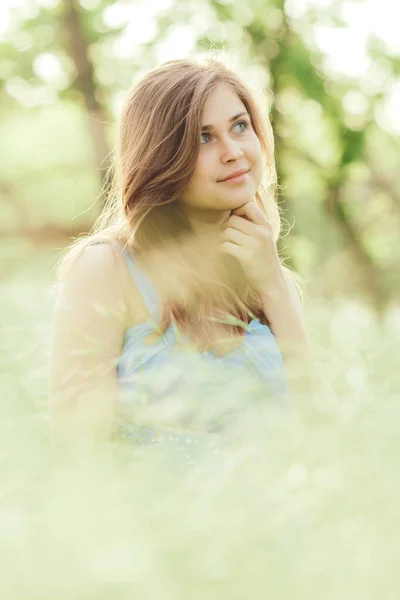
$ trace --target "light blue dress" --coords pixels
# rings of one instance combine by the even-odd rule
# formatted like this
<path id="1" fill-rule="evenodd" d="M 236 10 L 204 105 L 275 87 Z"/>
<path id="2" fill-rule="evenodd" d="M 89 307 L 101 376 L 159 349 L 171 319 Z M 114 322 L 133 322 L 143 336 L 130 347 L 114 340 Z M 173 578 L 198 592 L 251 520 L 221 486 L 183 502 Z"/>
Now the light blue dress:
<path id="1" fill-rule="evenodd" d="M 187 351 L 177 344 L 177 334 L 172 323 L 164 335 L 151 344 L 146 344 L 146 338 L 155 330 L 159 319 L 160 303 L 153 283 L 135 261 L 131 253 L 125 248 L 113 242 L 122 255 L 151 315 L 151 320 L 139 324 L 125 331 L 122 349 L 117 368 L 118 394 L 117 409 L 118 437 L 136 442 L 139 446 L 153 448 L 171 444 L 189 457 L 193 454 L 194 448 L 201 451 L 206 446 L 212 447 L 223 438 L 224 425 L 231 419 L 240 417 L 240 411 L 245 409 L 248 397 L 252 395 L 251 385 L 256 386 L 257 392 L 253 393 L 258 402 L 271 402 L 286 408 L 290 403 L 288 386 L 281 353 L 275 338 L 269 327 L 255 318 L 249 323 L 242 343 L 224 356 L 217 356 L 214 351 L 204 352 Z M 150 415 L 157 415 L 165 410 L 168 415 L 168 426 L 154 426 Z M 171 413 L 176 411 L 176 422 L 171 421 Z"/>

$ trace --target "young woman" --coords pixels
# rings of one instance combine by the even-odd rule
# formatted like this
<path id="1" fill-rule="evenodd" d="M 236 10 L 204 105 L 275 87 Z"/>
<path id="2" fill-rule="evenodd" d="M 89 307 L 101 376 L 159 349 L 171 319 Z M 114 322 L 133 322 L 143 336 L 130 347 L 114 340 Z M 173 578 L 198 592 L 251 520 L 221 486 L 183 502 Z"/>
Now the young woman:
<path id="1" fill-rule="evenodd" d="M 265 383 L 265 402 L 284 402 L 303 386 L 315 388 L 321 385 L 308 344 L 301 307 L 291 273 L 282 265 L 276 246 L 281 224 L 275 199 L 276 179 L 273 136 L 270 125 L 245 83 L 233 72 L 214 58 L 204 62 L 188 59 L 168 62 L 149 72 L 129 92 L 121 116 L 116 151 L 114 185 L 106 207 L 90 235 L 75 242 L 63 258 L 54 315 L 50 394 L 52 426 L 57 433 L 72 439 L 105 439 L 126 431 L 142 443 L 214 435 L 221 427 L 220 412 L 230 413 L 229 401 L 225 401 L 245 378 Z M 212 366 L 215 380 L 201 369 Z M 226 393 L 213 397 L 216 386 Z M 300 373 L 291 366 L 300 362 Z"/>

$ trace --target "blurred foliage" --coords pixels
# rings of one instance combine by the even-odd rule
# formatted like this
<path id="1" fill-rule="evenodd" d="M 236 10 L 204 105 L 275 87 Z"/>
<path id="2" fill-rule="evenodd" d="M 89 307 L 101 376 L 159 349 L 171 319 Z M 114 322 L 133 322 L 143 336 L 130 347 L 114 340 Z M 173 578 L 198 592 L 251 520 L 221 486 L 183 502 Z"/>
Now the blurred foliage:
<path id="1" fill-rule="evenodd" d="M 280 242 L 282 255 L 309 281 L 312 291 L 328 295 L 357 294 L 380 310 L 396 300 L 398 288 L 398 228 L 400 216 L 400 186 L 397 176 L 399 140 L 385 122 L 385 105 L 399 77 L 399 55 L 389 52 L 383 40 L 371 34 L 366 49 L 369 66 L 361 79 L 330 69 L 327 55 L 317 44 L 319 26 L 343 29 L 345 0 L 334 0 L 321 6 L 308 3 L 301 10 L 294 2 L 279 0 L 249 0 L 246 5 L 216 0 L 189 1 L 166 0 L 150 3 L 119 0 L 29 0 L 10 10 L 10 23 L 1 40 L 0 103 L 3 117 L 0 124 L 0 179 L 2 230 L 3 236 L 28 235 L 36 243 L 68 242 L 69 237 L 89 229 L 105 198 L 100 192 L 113 144 L 114 125 L 122 97 L 132 82 L 157 63 L 185 53 L 222 50 L 228 60 L 239 63 L 250 85 L 263 89 L 269 101 L 276 140 L 276 155 L 281 188 L 279 198 L 287 233 Z"/>
<path id="2" fill-rule="evenodd" d="M 2 598 L 40 600 L 66 599 L 130 600 L 278 598 L 282 600 L 374 600 L 384 593 L 385 600 L 398 599 L 399 514 L 397 496 L 399 481 L 399 372 L 396 361 L 400 328 L 399 311 L 390 311 L 383 322 L 359 302 L 338 301 L 328 304 L 315 300 L 307 315 L 321 362 L 339 397 L 341 409 L 339 418 L 317 421 L 296 412 L 277 414 L 266 405 L 255 421 L 245 420 L 241 430 L 241 439 L 212 457 L 204 456 L 189 467 L 165 449 L 145 452 L 131 444 L 111 443 L 92 454 L 80 451 L 69 456 L 47 438 L 47 362 L 51 330 L 49 317 L 54 297 L 49 291 L 56 252 L 43 249 L 4 274 L 0 294 L 0 312 L 7 315 L 0 354 L 0 392 L 1 396 L 0 461 L 0 589 Z M 15 241 L 8 256 L 28 254 L 29 243 L 19 249 Z"/>
<path id="3" fill-rule="evenodd" d="M 330 69 L 328 57 L 317 43 L 319 24 L 342 30 L 345 0 L 315 5 L 287 0 L 248 0 L 244 2 L 205 0 L 161 0 L 157 2 L 90 0 L 26 0 L 10 10 L 11 21 L 0 42 L 0 254 L 0 312 L 2 319 L 0 358 L 1 429 L 0 494 L 0 596 L 8 600 L 168 598 L 251 598 L 370 600 L 398 598 L 399 514 L 397 505 L 399 438 L 399 371 L 397 366 L 400 326 L 398 305 L 398 233 L 400 209 L 399 140 L 384 110 L 400 75 L 400 57 L 375 35 L 367 43 L 368 67 L 361 78 Z M 80 455 L 70 462 L 49 442 L 47 430 L 47 388 L 55 260 L 72 236 L 88 230 L 101 207 L 100 189 L 114 135 L 114 124 L 122 96 L 133 81 L 157 63 L 195 50 L 224 49 L 228 60 L 238 61 L 249 84 L 264 90 L 271 108 L 280 184 L 279 202 L 292 229 L 281 241 L 281 250 L 307 280 L 313 293 L 304 306 L 316 355 L 340 400 L 340 419 L 319 423 L 297 418 L 277 419 L 267 411 L 243 431 L 243 441 L 211 465 L 206 462 L 191 470 L 156 454 L 146 456 L 131 446 L 112 445 L 90 460 Z"/>

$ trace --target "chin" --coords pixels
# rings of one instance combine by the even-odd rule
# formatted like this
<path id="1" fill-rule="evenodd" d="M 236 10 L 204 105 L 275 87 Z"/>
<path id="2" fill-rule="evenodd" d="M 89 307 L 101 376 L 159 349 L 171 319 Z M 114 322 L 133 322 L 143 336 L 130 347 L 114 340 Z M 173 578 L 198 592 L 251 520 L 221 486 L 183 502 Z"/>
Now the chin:
<path id="1" fill-rule="evenodd" d="M 254 200 L 255 194 L 255 193 L 252 195 L 248 194 L 238 195 L 235 198 L 234 196 L 225 201 L 220 203 L 222 210 L 222 205 L 224 205 L 226 210 L 234 210 L 240 207 L 249 202 Z"/>

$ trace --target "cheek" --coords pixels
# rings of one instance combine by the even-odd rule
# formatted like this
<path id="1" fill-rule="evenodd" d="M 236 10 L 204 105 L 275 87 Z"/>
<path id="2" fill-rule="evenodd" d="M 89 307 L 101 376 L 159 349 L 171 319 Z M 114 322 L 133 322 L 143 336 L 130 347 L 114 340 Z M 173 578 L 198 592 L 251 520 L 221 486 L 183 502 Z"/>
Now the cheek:
<path id="1" fill-rule="evenodd" d="M 214 162 L 209 155 L 204 155 L 199 157 L 198 158 L 193 176 L 194 180 L 203 184 L 206 184 L 208 180 L 213 180 L 213 168 Z"/>
<path id="2" fill-rule="evenodd" d="M 263 159 L 262 151 L 260 143 L 256 135 L 255 134 L 251 145 L 251 149 L 254 159 L 255 163 L 262 163 Z"/>
<path id="3" fill-rule="evenodd" d="M 185 193 L 185 198 L 190 200 L 190 201 L 202 195 L 205 191 L 212 181 L 212 177 L 211 168 L 209 162 L 202 157 L 197 160 L 196 166 L 189 183 Z"/>
<path id="4" fill-rule="evenodd" d="M 197 160 L 196 166 L 189 184 L 188 190 L 190 190 L 190 193 L 197 196 L 205 192 L 209 187 L 213 185 L 213 181 L 217 178 L 216 177 L 213 170 L 213 162 L 202 158 Z"/>
<path id="5" fill-rule="evenodd" d="M 260 180 L 262 176 L 264 163 L 264 157 L 257 137 L 249 150 L 249 155 L 251 156 L 252 168 L 254 172 L 255 177 Z"/>

